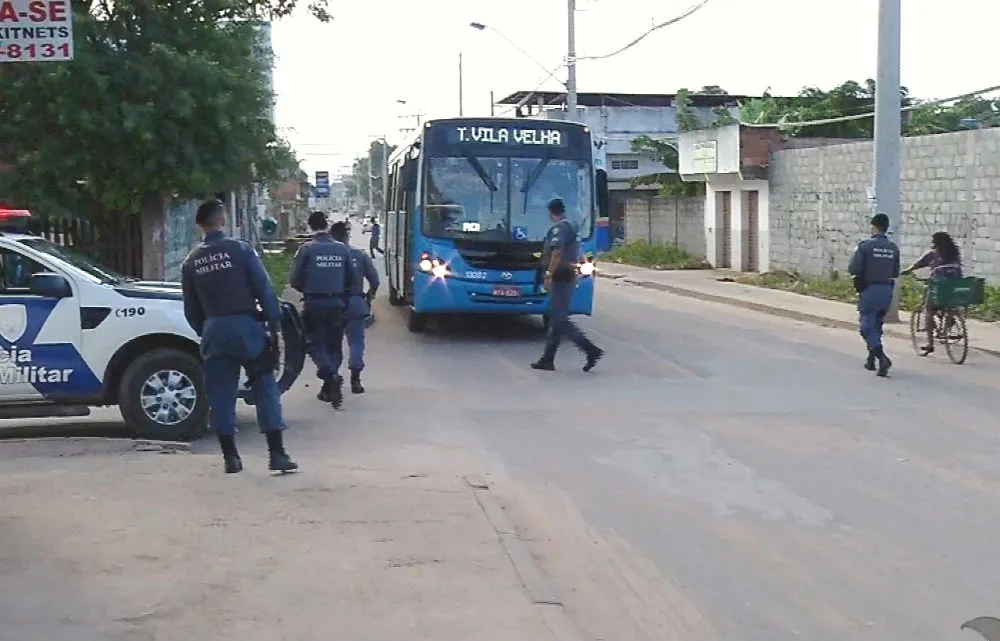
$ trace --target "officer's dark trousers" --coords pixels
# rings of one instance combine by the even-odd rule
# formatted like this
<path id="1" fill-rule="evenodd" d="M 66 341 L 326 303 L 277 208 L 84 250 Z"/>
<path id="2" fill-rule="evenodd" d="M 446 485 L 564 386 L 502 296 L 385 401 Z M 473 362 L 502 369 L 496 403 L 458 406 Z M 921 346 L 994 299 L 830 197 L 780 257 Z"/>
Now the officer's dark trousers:
<path id="1" fill-rule="evenodd" d="M 241 369 L 245 368 L 262 355 L 267 348 L 268 337 L 264 328 L 254 319 L 246 315 L 212 317 L 206 322 L 202 337 L 201 350 L 204 361 L 203 370 L 210 411 L 210 426 L 219 435 L 233 435 L 236 431 L 236 403 Z M 280 395 L 273 372 L 259 376 L 251 388 L 259 426 L 264 432 L 285 430 L 282 418 Z"/>
<path id="2" fill-rule="evenodd" d="M 859 331 L 866 343 L 869 350 L 876 352 L 882 349 L 882 341 L 884 318 L 891 304 L 893 285 L 888 283 L 869 284 L 860 294 L 858 306 L 859 316 Z"/>
<path id="3" fill-rule="evenodd" d="M 366 321 L 369 311 L 368 302 L 361 296 L 352 296 L 349 302 L 348 307 L 343 317 L 343 325 L 349 352 L 349 369 L 360 371 L 364 369 L 364 360 Z M 342 350 L 336 354 L 335 363 L 335 370 L 339 370 L 343 357 Z"/>
<path id="4" fill-rule="evenodd" d="M 307 304 L 304 310 L 304 322 L 307 335 L 307 343 L 308 351 L 317 368 L 317 377 L 323 380 L 337 373 L 342 357 L 343 327 L 342 322 L 342 310 L 338 307 L 311 307 Z"/>
<path id="5" fill-rule="evenodd" d="M 573 282 L 552 282 L 550 296 L 550 325 L 544 352 L 541 361 L 552 362 L 563 338 L 568 338 L 581 350 L 588 354 L 597 348 L 572 321 L 569 314 L 570 304 L 575 287 Z"/>

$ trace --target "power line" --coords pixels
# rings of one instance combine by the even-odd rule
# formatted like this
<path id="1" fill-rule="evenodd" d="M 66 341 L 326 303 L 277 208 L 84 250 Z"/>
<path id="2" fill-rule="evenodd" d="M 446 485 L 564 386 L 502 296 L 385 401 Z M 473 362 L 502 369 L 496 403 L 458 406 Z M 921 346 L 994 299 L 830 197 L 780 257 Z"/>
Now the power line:
<path id="1" fill-rule="evenodd" d="M 864 119 L 873 117 L 876 113 L 874 112 L 811 121 L 795 122 L 755 123 L 739 122 L 740 125 L 750 128 L 759 128 L 779 126 L 784 127 L 803 127 L 838 123 Z M 900 110 L 905 112 L 923 108 L 937 106 L 943 104 L 977 96 L 982 94 L 1000 91 L 999 85 L 947 98 L 934 100 L 915 104 L 904 107 Z"/>
<path id="2" fill-rule="evenodd" d="M 626 45 L 613 52 L 598 56 L 585 56 L 577 57 L 576 61 L 591 60 L 600 60 L 612 57 L 621 53 L 634 46 L 651 34 L 660 29 L 674 24 L 690 16 L 708 4 L 712 0 L 703 0 L 698 4 L 693 6 L 683 13 L 671 19 L 655 25 Z M 530 96 L 540 89 L 548 80 L 567 65 L 565 61 L 558 66 L 549 71 L 534 89 L 530 90 L 521 102 L 497 114 L 501 116 L 514 110 L 526 103 Z"/>
<path id="3" fill-rule="evenodd" d="M 631 48 L 659 29 L 672 25 L 688 17 L 701 9 L 712 0 L 703 0 L 698 4 L 693 6 L 680 15 L 671 19 L 655 25 L 629 43 L 618 49 L 610 53 L 597 56 L 588 56 L 578 57 L 576 61 L 589 60 L 599 60 L 608 58 L 619 54 Z"/>

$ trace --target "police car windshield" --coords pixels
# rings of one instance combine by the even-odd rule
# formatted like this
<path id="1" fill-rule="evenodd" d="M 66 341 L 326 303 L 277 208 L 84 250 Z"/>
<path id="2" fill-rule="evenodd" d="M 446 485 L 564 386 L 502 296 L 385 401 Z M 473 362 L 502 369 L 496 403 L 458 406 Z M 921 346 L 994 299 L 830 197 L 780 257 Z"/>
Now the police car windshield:
<path id="1" fill-rule="evenodd" d="M 115 271 L 100 265 L 84 253 L 71 248 L 59 246 L 44 238 L 25 238 L 18 241 L 35 250 L 63 261 L 104 282 L 112 284 L 132 279 Z"/>
<path id="2" fill-rule="evenodd" d="M 541 242 L 552 225 L 546 206 L 554 198 L 562 199 L 573 222 L 577 223 L 581 239 L 589 238 L 593 213 L 591 182 L 591 170 L 589 162 L 545 157 L 517 158 L 459 156 L 430 158 L 427 162 L 423 233 L 431 237 L 507 242 Z"/>

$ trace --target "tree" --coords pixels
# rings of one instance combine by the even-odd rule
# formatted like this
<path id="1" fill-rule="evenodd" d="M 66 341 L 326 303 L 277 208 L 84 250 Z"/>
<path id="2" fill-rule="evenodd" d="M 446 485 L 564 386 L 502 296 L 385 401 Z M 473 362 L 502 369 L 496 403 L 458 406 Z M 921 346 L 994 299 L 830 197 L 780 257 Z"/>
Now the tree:
<path id="1" fill-rule="evenodd" d="M 741 106 L 741 121 L 756 124 L 809 121 L 831 119 L 845 116 L 870 114 L 874 111 L 875 83 L 870 79 L 862 83 L 849 81 L 827 92 L 814 87 L 803 88 L 796 97 L 778 98 L 766 95 Z M 1000 100 L 988 100 L 976 97 L 960 100 L 949 106 L 935 105 L 923 107 L 904 87 L 901 91 L 901 106 L 914 108 L 904 113 L 903 135 L 923 135 L 961 130 L 971 125 L 990 127 L 1000 125 Z M 872 138 L 874 134 L 874 120 L 870 115 L 862 118 L 830 124 L 786 128 L 791 136 L 839 137 L 848 138 Z"/>
<path id="2" fill-rule="evenodd" d="M 726 90 L 717 85 L 706 85 L 701 88 L 697 93 L 703 95 L 729 95 Z"/>
<path id="3" fill-rule="evenodd" d="M 255 178 L 267 180 L 288 169 L 292 158 L 267 116 L 274 101 L 263 75 L 270 63 L 269 52 L 261 52 L 260 21 L 285 16 L 295 8 L 295 0 L 119 0 L 115 2 L 80 0 L 74 1 L 75 60 L 67 63 L 21 63 L 0 65 L 0 159 L 10 163 L 10 171 L 0 172 L 0 191 L 24 206 L 80 212 L 96 219 L 135 213 L 149 197 L 224 191 Z M 329 20 L 324 0 L 307 7 L 319 19 Z"/>
<path id="4" fill-rule="evenodd" d="M 347 187 L 349 196 L 367 203 L 369 196 L 369 189 L 370 161 L 368 155 L 356 157 L 352 166 L 352 173 L 347 179 Z"/>
<path id="5" fill-rule="evenodd" d="M 633 180 L 633 186 L 659 184 L 663 195 L 692 196 L 704 193 L 704 187 L 702 183 L 690 182 L 683 182 L 678 174 L 679 158 L 676 142 L 660 140 L 644 135 L 633 139 L 631 146 L 633 150 L 647 155 L 665 166 L 669 171 L 641 177 Z"/>

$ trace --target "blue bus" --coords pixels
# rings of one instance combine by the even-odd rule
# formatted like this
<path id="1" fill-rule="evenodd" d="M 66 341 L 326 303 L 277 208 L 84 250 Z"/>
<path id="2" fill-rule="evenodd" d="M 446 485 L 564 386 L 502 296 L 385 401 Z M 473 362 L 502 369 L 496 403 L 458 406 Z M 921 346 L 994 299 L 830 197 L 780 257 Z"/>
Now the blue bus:
<path id="1" fill-rule="evenodd" d="M 396 150 L 389 160 L 385 210 L 385 257 L 390 303 L 411 308 L 407 327 L 414 332 L 423 331 L 429 314 L 474 314 L 541 315 L 547 324 L 548 300 L 536 287 L 536 273 L 546 235 L 551 225 L 546 203 L 557 197 L 565 201 L 568 216 L 577 225 L 582 253 L 571 313 L 590 315 L 593 309 L 594 283 L 595 219 L 607 209 L 607 178 L 603 168 L 595 170 L 595 147 L 589 127 L 576 123 L 530 119 L 462 118 L 426 122 L 416 139 Z"/>

